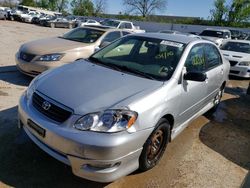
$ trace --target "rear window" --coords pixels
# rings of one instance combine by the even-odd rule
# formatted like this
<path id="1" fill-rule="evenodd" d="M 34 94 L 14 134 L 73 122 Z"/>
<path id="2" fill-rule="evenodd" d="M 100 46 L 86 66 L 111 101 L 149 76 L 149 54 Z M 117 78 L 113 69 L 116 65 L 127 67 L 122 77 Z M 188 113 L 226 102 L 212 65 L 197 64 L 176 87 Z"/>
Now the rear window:
<path id="1" fill-rule="evenodd" d="M 218 31 L 209 30 L 205 30 L 199 35 L 202 36 L 208 36 L 213 37 L 224 38 L 224 32 Z"/>
<path id="2" fill-rule="evenodd" d="M 105 31 L 98 30 L 87 28 L 77 28 L 65 34 L 60 38 L 63 38 L 69 40 L 80 42 L 87 43 L 93 43 L 99 39 L 105 32 Z"/>

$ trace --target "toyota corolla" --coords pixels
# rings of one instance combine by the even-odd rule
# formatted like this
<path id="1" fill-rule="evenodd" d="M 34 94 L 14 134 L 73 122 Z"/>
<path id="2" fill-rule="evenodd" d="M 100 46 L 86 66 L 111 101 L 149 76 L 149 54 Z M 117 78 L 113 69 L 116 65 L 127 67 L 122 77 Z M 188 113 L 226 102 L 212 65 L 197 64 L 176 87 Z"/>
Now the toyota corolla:
<path id="1" fill-rule="evenodd" d="M 227 80 L 230 66 L 227 60 L 223 58 L 215 44 L 207 41 L 181 35 L 172 35 L 157 33 L 146 33 L 127 36 L 118 40 L 97 52 L 88 59 L 75 62 L 44 73 L 35 78 L 20 99 L 18 111 L 19 115 L 19 127 L 22 127 L 33 142 L 50 155 L 62 162 L 71 166 L 73 173 L 78 176 L 94 181 L 105 182 L 113 181 L 138 169 L 144 171 L 152 168 L 159 162 L 169 142 L 175 138 L 190 122 L 207 111 L 214 111 L 220 102 Z"/>

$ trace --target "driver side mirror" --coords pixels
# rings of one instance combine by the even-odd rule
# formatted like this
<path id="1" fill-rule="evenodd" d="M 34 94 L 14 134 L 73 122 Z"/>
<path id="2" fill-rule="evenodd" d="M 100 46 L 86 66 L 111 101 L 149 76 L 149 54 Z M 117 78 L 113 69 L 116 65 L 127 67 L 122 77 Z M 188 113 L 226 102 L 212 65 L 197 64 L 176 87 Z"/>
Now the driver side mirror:
<path id="1" fill-rule="evenodd" d="M 198 72 L 188 72 L 184 74 L 184 80 L 187 80 L 199 82 L 204 82 L 207 78 L 207 77 L 206 73 Z"/>

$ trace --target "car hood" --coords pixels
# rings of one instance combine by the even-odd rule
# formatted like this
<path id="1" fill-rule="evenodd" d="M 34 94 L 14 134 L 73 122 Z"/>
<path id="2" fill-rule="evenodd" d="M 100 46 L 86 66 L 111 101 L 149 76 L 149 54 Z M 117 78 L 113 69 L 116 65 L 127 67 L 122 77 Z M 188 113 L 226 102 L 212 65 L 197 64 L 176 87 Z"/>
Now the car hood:
<path id="1" fill-rule="evenodd" d="M 63 52 L 63 51 L 70 50 L 75 48 L 88 46 L 90 44 L 85 43 L 77 42 L 64 39 L 57 37 L 52 37 L 54 38 L 49 38 L 37 40 L 26 43 L 23 45 L 21 47 L 20 51 L 25 52 L 31 54 L 39 55 L 43 55 L 47 54 Z"/>
<path id="2" fill-rule="evenodd" d="M 250 54 L 237 52 L 224 50 L 221 50 L 222 53 L 224 57 L 230 60 L 238 60 L 236 59 L 241 60 L 245 60 L 250 61 Z"/>
<path id="3" fill-rule="evenodd" d="M 152 92 L 164 84 L 161 82 L 139 77 L 117 71 L 82 60 L 77 62 L 60 67 L 46 74 L 46 73 L 39 78 L 37 82 L 37 91 L 38 91 L 56 101 L 74 110 L 75 114 L 83 115 L 92 112 L 101 111 L 110 108 L 123 108 L 128 107 L 127 101 L 131 102 L 140 96 L 141 97 Z"/>

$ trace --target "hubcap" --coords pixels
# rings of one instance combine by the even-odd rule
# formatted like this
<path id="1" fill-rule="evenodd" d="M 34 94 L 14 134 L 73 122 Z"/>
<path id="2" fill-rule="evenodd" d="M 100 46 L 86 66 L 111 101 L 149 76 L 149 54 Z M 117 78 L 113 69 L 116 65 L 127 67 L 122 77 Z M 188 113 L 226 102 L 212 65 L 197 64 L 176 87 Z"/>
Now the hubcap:
<path id="1" fill-rule="evenodd" d="M 148 148 L 147 153 L 147 158 L 149 163 L 153 162 L 154 160 L 158 158 L 161 152 L 162 147 L 164 139 L 164 132 L 161 130 L 159 130 L 155 132 L 153 136 L 152 134 L 151 141 L 150 139 L 151 142 Z"/>
<path id="2" fill-rule="evenodd" d="M 214 100 L 214 104 L 217 105 L 219 104 L 222 94 L 222 90 L 220 90 L 217 94 Z"/>

